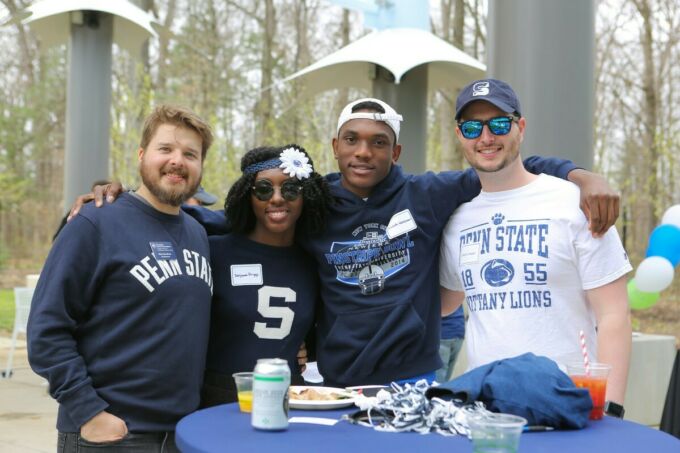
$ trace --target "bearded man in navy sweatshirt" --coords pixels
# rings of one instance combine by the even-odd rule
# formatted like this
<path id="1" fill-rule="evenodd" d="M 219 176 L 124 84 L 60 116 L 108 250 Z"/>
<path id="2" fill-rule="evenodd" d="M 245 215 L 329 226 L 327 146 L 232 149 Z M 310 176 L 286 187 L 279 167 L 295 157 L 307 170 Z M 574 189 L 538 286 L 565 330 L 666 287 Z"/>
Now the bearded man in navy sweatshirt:
<path id="1" fill-rule="evenodd" d="M 31 368 L 49 381 L 49 392 L 59 403 L 57 426 L 59 432 L 58 452 L 91 451 L 177 451 L 174 441 L 174 429 L 178 420 L 198 407 L 207 346 L 212 283 L 207 236 L 203 228 L 193 219 L 180 210 L 180 205 L 195 193 L 200 184 L 205 156 L 213 138 L 209 125 L 188 109 L 165 105 L 157 107 L 146 120 L 138 153 L 141 184 L 137 191 L 123 194 L 117 202 L 98 209 L 88 204 L 63 230 L 57 238 L 46 261 L 33 298 L 28 327 L 28 351 Z"/>

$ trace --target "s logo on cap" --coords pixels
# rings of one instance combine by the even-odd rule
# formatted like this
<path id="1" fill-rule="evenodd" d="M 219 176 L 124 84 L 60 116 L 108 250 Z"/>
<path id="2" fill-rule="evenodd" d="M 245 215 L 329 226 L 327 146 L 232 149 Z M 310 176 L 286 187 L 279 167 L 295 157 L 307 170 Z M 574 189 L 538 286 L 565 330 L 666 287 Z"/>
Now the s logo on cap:
<path id="1" fill-rule="evenodd" d="M 472 96 L 484 96 L 489 94 L 489 89 L 490 83 L 487 81 L 480 81 L 482 82 L 475 83 L 472 88 Z"/>

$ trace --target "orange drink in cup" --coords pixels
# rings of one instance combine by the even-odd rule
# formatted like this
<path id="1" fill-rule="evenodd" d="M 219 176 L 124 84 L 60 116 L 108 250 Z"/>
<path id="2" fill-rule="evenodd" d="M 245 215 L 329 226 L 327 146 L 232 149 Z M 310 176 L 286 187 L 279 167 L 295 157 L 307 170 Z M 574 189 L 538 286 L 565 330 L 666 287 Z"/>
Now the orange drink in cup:
<path id="1" fill-rule="evenodd" d="M 589 416 L 590 420 L 598 420 L 602 419 L 604 412 L 607 379 L 611 366 L 606 364 L 598 363 L 593 363 L 589 364 L 588 368 L 582 363 L 567 364 L 567 370 L 568 374 L 576 386 L 576 387 L 588 389 L 593 404 L 593 408 Z"/>
<path id="2" fill-rule="evenodd" d="M 253 393 L 252 390 L 247 391 L 237 392 L 238 397 L 238 401 L 239 407 L 242 412 L 251 412 L 252 410 Z"/>
<path id="3" fill-rule="evenodd" d="M 240 411 L 250 413 L 252 409 L 253 394 L 252 390 L 253 380 L 253 372 L 239 372 L 232 375 L 236 384 L 239 407 Z"/>

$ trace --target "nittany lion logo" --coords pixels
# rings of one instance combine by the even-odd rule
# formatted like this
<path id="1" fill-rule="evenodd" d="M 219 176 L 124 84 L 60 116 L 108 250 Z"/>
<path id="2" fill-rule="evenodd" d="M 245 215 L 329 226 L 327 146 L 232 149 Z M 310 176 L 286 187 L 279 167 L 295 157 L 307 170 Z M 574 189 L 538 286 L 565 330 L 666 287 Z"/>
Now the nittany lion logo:
<path id="1" fill-rule="evenodd" d="M 486 262 L 481 269 L 480 276 L 487 284 L 493 287 L 498 287 L 503 286 L 511 282 L 514 276 L 514 269 L 511 263 L 502 259 L 496 259 Z"/>

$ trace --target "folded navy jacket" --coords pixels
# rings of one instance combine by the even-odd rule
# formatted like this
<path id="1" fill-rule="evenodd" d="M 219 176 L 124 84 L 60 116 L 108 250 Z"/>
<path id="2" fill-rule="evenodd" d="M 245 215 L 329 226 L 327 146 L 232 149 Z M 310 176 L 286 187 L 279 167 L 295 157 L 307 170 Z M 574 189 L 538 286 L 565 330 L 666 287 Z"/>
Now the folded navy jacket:
<path id="1" fill-rule="evenodd" d="M 545 357 L 537 356 L 532 353 L 527 353 L 516 357 L 496 361 L 474 369 L 453 380 L 428 389 L 426 393 L 428 398 L 458 399 L 467 404 L 477 401 L 483 402 L 490 411 L 519 415 L 527 420 L 529 425 L 541 425 L 550 426 L 560 429 L 579 429 L 586 426 L 592 403 L 588 390 L 576 387 L 568 376 L 560 370 L 555 362 Z"/>

